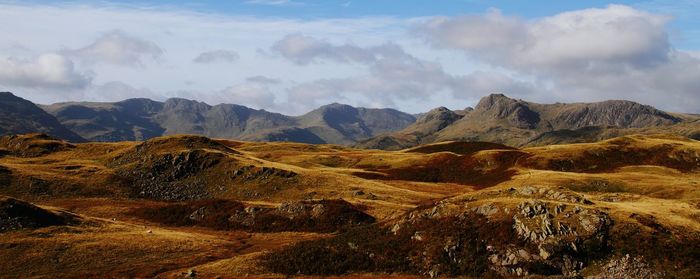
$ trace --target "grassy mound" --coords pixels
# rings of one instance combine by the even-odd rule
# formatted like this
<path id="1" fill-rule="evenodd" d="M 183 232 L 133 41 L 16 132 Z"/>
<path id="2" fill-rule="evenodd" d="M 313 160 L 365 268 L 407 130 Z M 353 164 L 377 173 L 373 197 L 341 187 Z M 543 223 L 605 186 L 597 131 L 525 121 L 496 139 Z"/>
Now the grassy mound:
<path id="1" fill-rule="evenodd" d="M 66 142 L 52 137 L 45 134 L 27 134 L 25 135 L 13 135 L 0 137 L 0 149 L 2 149 L 6 155 L 21 157 L 36 157 L 56 152 L 68 150 L 75 148 L 75 145 Z"/>
<path id="2" fill-rule="evenodd" d="M 362 172 L 355 173 L 355 175 L 366 179 L 391 180 L 401 180 L 421 182 L 444 183 L 453 183 L 473 185 L 483 188 L 493 186 L 510 179 L 516 172 L 511 169 L 521 157 L 528 156 L 526 153 L 515 150 L 508 151 L 498 151 L 487 154 L 482 154 L 478 157 L 467 155 L 460 155 L 445 153 L 435 154 L 424 161 L 408 167 L 403 167 L 383 169 L 366 169 L 374 173 Z"/>
<path id="3" fill-rule="evenodd" d="M 0 233 L 8 231 L 23 229 L 33 229 L 51 226 L 67 225 L 75 222 L 76 221 L 74 216 L 64 215 L 60 215 L 38 207 L 30 203 L 19 200 L 13 198 L 0 196 Z"/>
<path id="4" fill-rule="evenodd" d="M 420 146 L 413 148 L 405 150 L 406 152 L 423 153 L 425 154 L 443 152 L 450 152 L 462 155 L 466 155 L 475 153 L 480 151 L 487 150 L 514 150 L 515 148 L 500 144 L 495 143 L 483 142 L 442 142 L 444 143 L 439 143 Z"/>

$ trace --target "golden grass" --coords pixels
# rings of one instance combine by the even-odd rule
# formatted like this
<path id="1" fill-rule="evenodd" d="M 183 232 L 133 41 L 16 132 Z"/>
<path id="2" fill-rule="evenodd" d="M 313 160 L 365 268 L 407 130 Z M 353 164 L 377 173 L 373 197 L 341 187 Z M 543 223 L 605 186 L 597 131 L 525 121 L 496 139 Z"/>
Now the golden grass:
<path id="1" fill-rule="evenodd" d="M 499 191 L 530 186 L 576 191 L 594 204 L 586 206 L 608 212 L 616 219 L 633 221 L 631 214 L 652 215 L 661 225 L 700 233 L 700 174 L 699 170 L 687 171 L 659 165 L 627 165 L 599 172 L 570 172 L 527 167 L 521 163 L 534 157 L 538 160 L 565 159 L 620 147 L 644 149 L 666 146 L 678 154 L 692 158 L 700 152 L 700 142 L 681 138 L 657 135 L 653 136 L 631 136 L 595 143 L 546 146 L 520 149 L 525 156 L 506 169 L 516 174 L 506 181 L 485 188 L 481 185 L 393 180 L 366 179 L 355 174 L 369 172 L 379 174 L 390 169 L 408 169 L 428 165 L 445 156 L 463 156 L 484 170 L 496 170 L 505 163 L 497 158 L 508 150 L 486 150 L 466 155 L 443 152 L 429 154 L 401 151 L 362 150 L 330 145 L 311 145 L 291 143 L 256 143 L 221 140 L 214 140 L 241 153 L 224 154 L 242 166 L 268 167 L 298 173 L 297 177 L 279 190 L 260 197 L 243 197 L 236 191 L 269 187 L 271 182 L 262 180 L 240 181 L 224 186 L 225 190 L 214 193 L 214 197 L 241 200 L 249 205 L 276 206 L 288 200 L 341 198 L 366 207 L 367 212 L 383 222 L 393 219 L 423 203 L 445 199 L 458 203 L 476 196 L 483 197 L 473 204 L 495 203 L 513 207 L 529 198 L 498 195 Z M 5 274 L 52 277 L 58 271 L 65 277 L 109 275 L 179 277 L 192 267 L 205 277 L 240 278 L 251 276 L 258 278 L 278 278 L 282 276 L 265 272 L 256 263 L 256 256 L 299 241 L 320 238 L 328 235 L 300 233 L 255 234 L 217 231 L 202 228 L 162 227 L 131 216 L 128 212 L 136 207 L 163 204 L 163 202 L 136 199 L 121 185 L 113 183 L 116 172 L 109 162 L 133 150 L 140 142 L 77 144 L 75 148 L 30 158 L 7 156 L 0 158 L 0 165 L 11 171 L 9 185 L 0 186 L 0 193 L 30 200 L 55 210 L 67 210 L 81 215 L 90 222 L 75 227 L 53 227 L 36 230 L 5 233 L 0 238 L 0 268 Z M 177 141 L 183 137 L 176 136 L 159 139 L 164 143 L 155 150 L 159 153 L 174 153 L 188 150 Z M 50 192 L 40 194 L 30 191 L 36 180 L 45 181 Z M 358 274 L 349 278 L 385 278 L 386 275 Z M 229 173 L 235 171 L 226 167 L 212 172 Z M 206 149 L 210 152 L 223 154 L 220 150 Z"/>

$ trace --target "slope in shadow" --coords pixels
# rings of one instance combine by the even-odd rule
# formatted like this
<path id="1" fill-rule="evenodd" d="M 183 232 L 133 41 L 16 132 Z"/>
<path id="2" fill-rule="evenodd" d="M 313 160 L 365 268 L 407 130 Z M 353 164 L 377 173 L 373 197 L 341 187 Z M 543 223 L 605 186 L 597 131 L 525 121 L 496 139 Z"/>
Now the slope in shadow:
<path id="1" fill-rule="evenodd" d="M 451 153 L 442 153 L 433 155 L 426 161 L 414 166 L 406 167 L 383 169 L 372 168 L 364 169 L 371 172 L 358 172 L 354 173 L 356 176 L 367 179 L 388 180 L 400 180 L 437 183 L 455 183 L 475 186 L 478 188 L 483 188 L 490 187 L 509 180 L 513 176 L 517 173 L 515 170 L 511 169 L 516 163 L 519 158 L 529 156 L 529 154 L 518 150 L 503 150 L 488 154 L 488 158 L 476 158 L 470 155 L 459 155 Z"/>
<path id="2" fill-rule="evenodd" d="M 0 233 L 10 231 L 24 229 L 33 229 L 51 226 L 58 226 L 72 224 L 77 222 L 77 217 L 67 214 L 57 214 L 41 208 L 27 202 L 4 196 L 0 196 Z"/>

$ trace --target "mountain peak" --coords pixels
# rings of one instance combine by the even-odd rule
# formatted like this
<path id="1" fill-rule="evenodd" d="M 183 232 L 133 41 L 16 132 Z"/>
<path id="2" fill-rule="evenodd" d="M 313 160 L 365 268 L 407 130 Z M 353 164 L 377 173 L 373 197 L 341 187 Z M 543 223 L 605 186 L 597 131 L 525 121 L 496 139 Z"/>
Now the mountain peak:
<path id="1" fill-rule="evenodd" d="M 356 109 L 355 107 L 350 105 L 349 105 L 335 102 L 330 104 L 319 107 L 317 110 L 324 111 L 339 110 L 343 110 Z"/>
<path id="2" fill-rule="evenodd" d="M 451 111 L 451 110 L 443 106 L 432 109 L 426 113 L 426 115 L 429 114 L 441 113 Z"/>
<path id="3" fill-rule="evenodd" d="M 510 98 L 503 94 L 491 94 L 487 96 L 482 98 L 481 98 L 475 109 L 488 110 L 498 106 L 511 105 L 522 101 L 520 101 Z"/>
<path id="4" fill-rule="evenodd" d="M 0 134 L 13 134 L 42 133 L 73 142 L 83 142 L 85 140 L 64 126 L 54 117 L 30 101 L 24 99 L 9 92 L 0 92 Z"/>
<path id="5" fill-rule="evenodd" d="M 527 102 L 510 98 L 502 94 L 492 94 L 481 99 L 474 111 L 479 111 L 486 119 L 503 119 L 515 127 L 526 129 L 531 129 L 536 127 L 540 121 L 540 117 L 538 113 L 532 110 Z"/>

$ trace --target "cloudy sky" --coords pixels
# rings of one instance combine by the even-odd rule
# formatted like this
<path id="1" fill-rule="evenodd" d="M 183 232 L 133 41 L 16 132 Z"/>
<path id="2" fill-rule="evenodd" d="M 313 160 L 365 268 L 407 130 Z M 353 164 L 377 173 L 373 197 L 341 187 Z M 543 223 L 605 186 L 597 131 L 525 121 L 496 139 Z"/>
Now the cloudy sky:
<path id="1" fill-rule="evenodd" d="M 441 106 L 456 109 L 472 106 L 484 95 L 496 93 L 538 102 L 580 102 L 619 99 L 633 100 L 671 111 L 700 113 L 700 2 L 692 0 L 668 1 L 584 1 L 388 0 L 242 0 L 207 3 L 184 1 L 0 1 L 0 91 L 9 91 L 38 103 L 66 101 L 112 101 L 140 97 L 162 100 L 172 97 L 194 99 L 212 104 L 233 103 L 289 114 L 299 114 L 321 105 L 336 102 L 368 107 L 391 107 L 415 113 Z"/>

